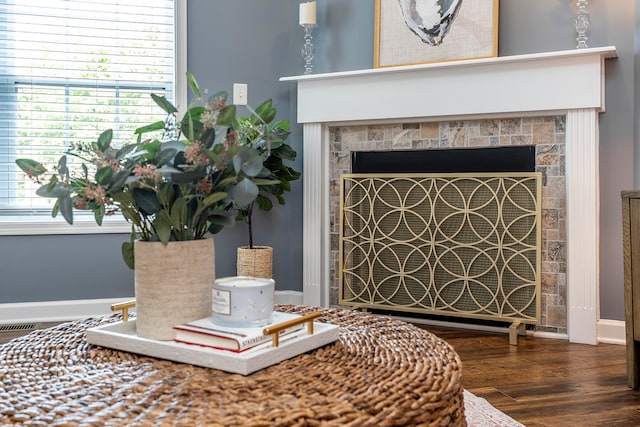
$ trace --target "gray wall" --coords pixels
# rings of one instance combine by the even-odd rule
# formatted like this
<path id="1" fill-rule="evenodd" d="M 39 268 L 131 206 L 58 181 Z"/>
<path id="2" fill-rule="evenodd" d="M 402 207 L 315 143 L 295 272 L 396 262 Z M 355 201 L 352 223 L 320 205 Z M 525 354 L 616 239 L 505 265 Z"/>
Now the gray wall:
<path id="1" fill-rule="evenodd" d="M 0 303 L 4 303 L 123 297 L 131 297 L 133 293 L 133 273 L 122 261 L 120 247 L 122 242 L 128 239 L 128 235 L 119 235 L 73 235 L 51 236 L 0 236 Z"/>
<path id="2" fill-rule="evenodd" d="M 301 169 L 301 128 L 296 124 L 295 86 L 278 82 L 279 77 L 302 74 L 303 62 L 299 54 L 303 33 L 298 24 L 298 0 L 189 0 L 189 68 L 198 78 L 201 88 L 231 91 L 232 82 L 244 82 L 249 84 L 249 104 L 255 106 L 265 99 L 272 98 L 281 118 L 288 118 L 294 124 L 290 142 L 299 153 L 297 168 Z M 640 8 L 640 0 L 590 0 L 588 7 L 592 21 L 588 43 L 590 47 L 616 45 L 620 58 L 607 61 L 606 72 L 607 109 L 600 122 L 601 236 L 601 318 L 624 320 L 621 233 L 620 191 L 640 187 L 640 172 L 634 172 L 637 156 L 634 140 L 636 122 L 635 55 L 636 17 Z M 0 302 L 31 301 L 110 297 L 132 294 L 132 275 L 119 260 L 119 244 L 126 236 L 86 236 L 0 237 Z M 373 61 L 374 0 L 323 0 L 318 2 L 318 27 L 313 34 L 317 52 L 313 67 L 316 73 L 371 68 Z M 573 0 L 503 0 L 500 5 L 499 56 L 574 49 L 575 33 L 572 22 L 575 12 Z M 287 198 L 287 205 L 256 216 L 255 242 L 275 246 L 274 272 L 278 289 L 301 290 L 302 206 L 301 182 Z M 245 243 L 245 231 L 241 223 L 216 235 L 216 264 L 218 276 L 233 274 L 236 247 Z"/>
<path id="3" fill-rule="evenodd" d="M 293 130 L 287 142 L 299 153 L 294 168 L 302 171 L 302 129 L 296 122 L 294 91 L 290 85 L 278 81 L 280 77 L 303 73 L 303 62 L 298 53 L 301 35 L 298 31 L 298 2 L 290 0 L 264 1 L 258 0 L 226 1 L 188 0 L 188 68 L 196 77 L 201 89 L 207 88 L 212 92 L 225 89 L 231 95 L 233 83 L 248 83 L 248 104 L 254 108 L 267 99 L 272 99 L 280 119 L 290 119 Z M 276 205 L 270 212 L 254 212 L 254 244 L 274 246 L 274 275 L 277 290 L 302 290 L 302 179 L 292 183 L 292 192 L 285 195 L 286 205 Z M 227 228 L 215 236 L 216 246 L 216 275 L 221 277 L 235 274 L 236 247 L 249 244 L 245 223 L 237 223 L 231 228 Z M 251 112 L 239 106 L 238 115 L 248 116 Z"/>

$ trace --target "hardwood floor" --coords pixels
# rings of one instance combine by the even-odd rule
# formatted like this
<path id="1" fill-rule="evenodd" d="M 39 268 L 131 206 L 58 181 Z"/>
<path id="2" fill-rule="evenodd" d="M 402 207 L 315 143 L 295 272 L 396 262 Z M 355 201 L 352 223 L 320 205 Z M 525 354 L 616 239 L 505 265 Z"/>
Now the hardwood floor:
<path id="1" fill-rule="evenodd" d="M 461 357 L 463 364 L 464 385 L 467 390 L 486 399 L 497 408 L 528 427 L 547 426 L 640 426 L 640 392 L 627 387 L 625 345 L 600 344 L 596 346 L 569 343 L 568 341 L 544 338 L 520 337 L 518 346 L 509 346 L 507 334 L 503 334 L 426 326 L 422 326 L 450 343 Z"/>

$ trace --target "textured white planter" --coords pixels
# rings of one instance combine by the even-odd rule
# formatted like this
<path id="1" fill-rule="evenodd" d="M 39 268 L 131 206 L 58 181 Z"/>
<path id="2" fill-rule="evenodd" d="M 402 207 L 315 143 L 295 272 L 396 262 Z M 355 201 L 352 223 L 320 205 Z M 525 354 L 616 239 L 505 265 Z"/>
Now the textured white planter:
<path id="1" fill-rule="evenodd" d="M 209 316 L 211 312 L 211 286 L 215 279 L 215 255 L 213 238 L 193 241 L 169 242 L 166 246 L 158 242 L 135 241 L 135 263 L 136 333 L 141 337 L 159 340 L 172 340 L 174 336 L 173 326 L 190 321 Z"/>

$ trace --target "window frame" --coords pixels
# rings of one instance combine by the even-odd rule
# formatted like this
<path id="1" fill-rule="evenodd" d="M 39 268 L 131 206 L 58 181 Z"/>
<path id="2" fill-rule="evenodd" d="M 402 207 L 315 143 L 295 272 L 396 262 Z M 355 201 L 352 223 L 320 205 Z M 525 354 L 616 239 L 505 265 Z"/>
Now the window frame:
<path id="1" fill-rule="evenodd" d="M 74 216 L 74 224 L 70 225 L 59 215 L 55 219 L 49 215 L 19 214 L 13 215 L 0 215 L 0 235 L 63 235 L 86 234 L 131 233 L 131 225 L 121 216 L 105 218 L 101 226 L 96 224 L 93 215 L 79 213 Z M 180 118 L 184 113 L 188 104 L 186 75 L 187 67 L 187 0 L 175 0 L 175 11 L 174 15 L 175 23 L 175 65 L 174 72 L 175 104 L 179 111 Z"/>

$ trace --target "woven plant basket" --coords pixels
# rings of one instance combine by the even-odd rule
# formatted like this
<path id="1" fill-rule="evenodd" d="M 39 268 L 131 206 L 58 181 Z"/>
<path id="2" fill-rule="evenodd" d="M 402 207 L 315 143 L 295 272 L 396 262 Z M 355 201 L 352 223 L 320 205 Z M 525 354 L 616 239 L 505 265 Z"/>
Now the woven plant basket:
<path id="1" fill-rule="evenodd" d="M 251 249 L 247 246 L 237 248 L 237 276 L 245 276 L 265 278 L 272 278 L 272 270 L 273 248 L 269 246 L 255 246 Z"/>
<path id="2" fill-rule="evenodd" d="M 211 315 L 212 284 L 215 279 L 215 257 L 213 238 L 190 241 L 170 242 L 166 245 L 158 242 L 135 241 L 135 262 L 136 331 L 138 336 L 159 340 L 172 340 L 174 336 L 173 326 Z"/>

